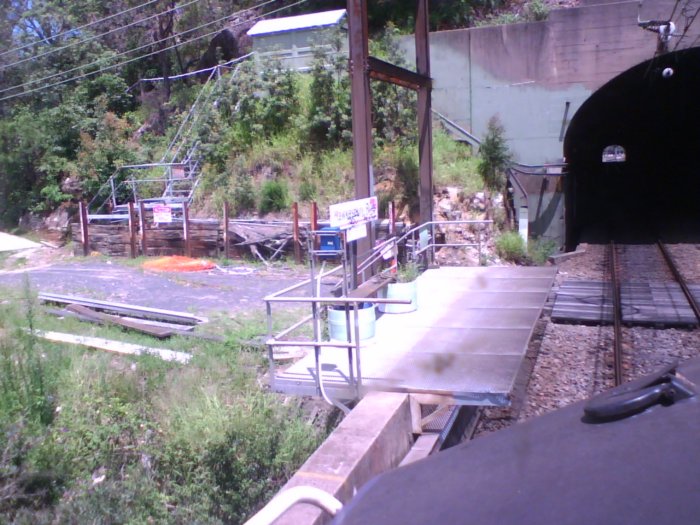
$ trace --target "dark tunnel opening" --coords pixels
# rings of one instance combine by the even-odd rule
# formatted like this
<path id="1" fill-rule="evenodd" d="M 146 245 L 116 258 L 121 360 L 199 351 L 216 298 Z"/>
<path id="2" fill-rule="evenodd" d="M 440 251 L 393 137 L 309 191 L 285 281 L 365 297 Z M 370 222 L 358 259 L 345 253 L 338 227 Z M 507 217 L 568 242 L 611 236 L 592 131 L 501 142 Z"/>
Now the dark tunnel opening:
<path id="1" fill-rule="evenodd" d="M 629 69 L 603 86 L 584 103 L 572 119 L 565 138 L 564 152 L 568 165 L 566 196 L 567 249 L 571 250 L 580 242 L 616 242 L 643 243 L 661 239 L 667 242 L 700 242 L 700 48 L 693 48 L 658 57 Z M 624 147 L 625 162 L 603 162 L 603 150 L 612 144 Z"/>

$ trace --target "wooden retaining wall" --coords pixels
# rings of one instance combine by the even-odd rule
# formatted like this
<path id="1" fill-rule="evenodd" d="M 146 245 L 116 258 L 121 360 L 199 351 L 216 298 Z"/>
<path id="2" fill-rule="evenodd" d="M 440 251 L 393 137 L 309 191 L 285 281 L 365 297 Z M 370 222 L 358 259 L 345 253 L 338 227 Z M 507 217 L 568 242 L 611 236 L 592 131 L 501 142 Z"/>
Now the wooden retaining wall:
<path id="1" fill-rule="evenodd" d="M 153 212 L 142 207 L 138 215 L 132 211 L 131 219 L 108 224 L 89 223 L 85 208 L 81 203 L 80 222 L 71 223 L 71 235 L 74 247 L 74 255 L 88 255 L 95 252 L 110 256 L 122 257 L 182 255 L 194 257 L 230 257 L 253 253 L 262 259 L 272 259 L 292 253 L 299 262 L 305 249 L 310 225 L 299 225 L 298 213 L 294 213 L 294 221 L 287 223 L 270 223 L 230 220 L 226 209 L 224 220 L 212 219 L 190 219 L 186 211 L 183 218 L 169 223 L 154 223 Z"/>

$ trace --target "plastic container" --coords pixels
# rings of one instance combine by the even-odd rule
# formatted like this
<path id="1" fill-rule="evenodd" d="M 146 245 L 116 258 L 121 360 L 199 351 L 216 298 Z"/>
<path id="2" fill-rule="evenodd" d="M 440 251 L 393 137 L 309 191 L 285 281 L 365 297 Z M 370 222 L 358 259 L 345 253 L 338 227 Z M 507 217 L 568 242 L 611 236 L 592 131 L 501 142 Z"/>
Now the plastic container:
<path id="1" fill-rule="evenodd" d="M 346 312 L 344 307 L 330 307 L 328 310 L 328 319 L 330 340 L 348 342 L 347 331 L 348 324 L 346 317 Z M 358 317 L 359 331 L 359 335 L 360 341 L 372 338 L 375 334 L 376 324 L 376 312 L 375 305 L 371 303 L 362 303 L 357 313 Z M 352 308 L 349 308 L 349 321 L 351 341 L 355 342 L 355 326 L 354 319 L 355 313 Z"/>
<path id="2" fill-rule="evenodd" d="M 321 251 L 336 252 L 341 250 L 340 228 L 334 227 L 323 227 L 318 234 L 319 240 L 319 250 Z M 338 253 L 319 254 L 319 258 L 331 258 L 338 257 Z"/>

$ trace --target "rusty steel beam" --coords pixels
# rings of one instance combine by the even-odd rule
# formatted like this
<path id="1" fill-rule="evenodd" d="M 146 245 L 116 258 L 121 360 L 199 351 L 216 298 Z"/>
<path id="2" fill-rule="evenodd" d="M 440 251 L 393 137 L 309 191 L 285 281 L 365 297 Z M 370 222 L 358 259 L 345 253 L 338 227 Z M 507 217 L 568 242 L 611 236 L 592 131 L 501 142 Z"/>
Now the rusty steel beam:
<path id="1" fill-rule="evenodd" d="M 365 198 L 373 195 L 371 97 L 369 81 L 368 60 L 369 56 L 366 0 L 347 0 L 349 35 L 350 59 L 352 124 L 353 142 L 353 154 L 355 173 L 355 192 L 356 198 Z"/>
<path id="2" fill-rule="evenodd" d="M 424 223 L 432 221 L 433 209 L 433 184 L 432 177 L 433 171 L 432 148 L 431 83 L 427 82 L 420 86 L 418 90 L 418 106 L 417 110 L 419 137 L 419 165 L 420 181 L 419 188 L 420 222 Z M 428 0 L 416 0 L 415 36 L 416 58 L 416 68 L 419 76 L 430 79 L 431 73 L 430 65 Z"/>
<path id="3" fill-rule="evenodd" d="M 374 179 L 372 167 L 372 154 L 373 144 L 372 133 L 370 81 L 368 64 L 369 50 L 368 44 L 369 40 L 367 20 L 367 9 L 366 0 L 347 0 L 349 44 L 349 63 L 351 82 L 351 100 L 354 168 L 355 174 L 355 195 L 357 199 L 371 197 L 374 193 Z M 374 229 L 370 227 L 368 236 L 353 243 L 352 250 L 361 253 L 367 253 L 374 242 Z M 353 263 L 352 274 L 357 275 L 356 259 L 352 258 Z"/>
<path id="4" fill-rule="evenodd" d="M 391 83 L 417 91 L 423 87 L 431 85 L 431 79 L 404 68 L 395 65 L 377 58 L 369 56 L 368 61 L 369 73 L 371 78 Z"/>

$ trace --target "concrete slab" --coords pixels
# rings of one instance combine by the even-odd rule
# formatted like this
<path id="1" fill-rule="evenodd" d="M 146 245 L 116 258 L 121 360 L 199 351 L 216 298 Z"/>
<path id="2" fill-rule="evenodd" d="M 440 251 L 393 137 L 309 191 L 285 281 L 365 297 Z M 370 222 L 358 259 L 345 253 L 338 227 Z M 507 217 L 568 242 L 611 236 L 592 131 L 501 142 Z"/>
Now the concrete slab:
<path id="1" fill-rule="evenodd" d="M 309 486 L 318 488 L 332 495 L 344 503 L 348 502 L 362 485 L 381 472 L 396 467 L 412 446 L 411 420 L 408 397 L 402 394 L 374 393 L 365 397 L 340 424 L 337 428 L 310 457 L 282 489 L 280 493 L 296 486 Z M 326 516 L 316 507 L 306 504 L 298 504 L 274 522 L 275 525 L 321 524 L 328 521 Z"/>
<path id="2" fill-rule="evenodd" d="M 32 241 L 2 232 L 0 232 L 0 252 L 15 251 L 34 248 L 40 248 L 41 245 Z"/>
<path id="3" fill-rule="evenodd" d="M 459 404 L 506 405 L 533 329 L 549 293 L 556 271 L 553 267 L 436 268 L 423 273 L 418 282 L 418 311 L 402 314 L 384 314 L 377 320 L 376 337 L 361 344 L 360 357 L 363 392 L 372 390 L 445 395 Z M 355 393 L 348 383 L 349 370 L 347 350 L 325 347 L 321 351 L 323 386 L 334 395 L 350 399 Z M 315 361 L 312 353 L 275 377 L 275 389 L 296 394 L 315 394 Z"/>

